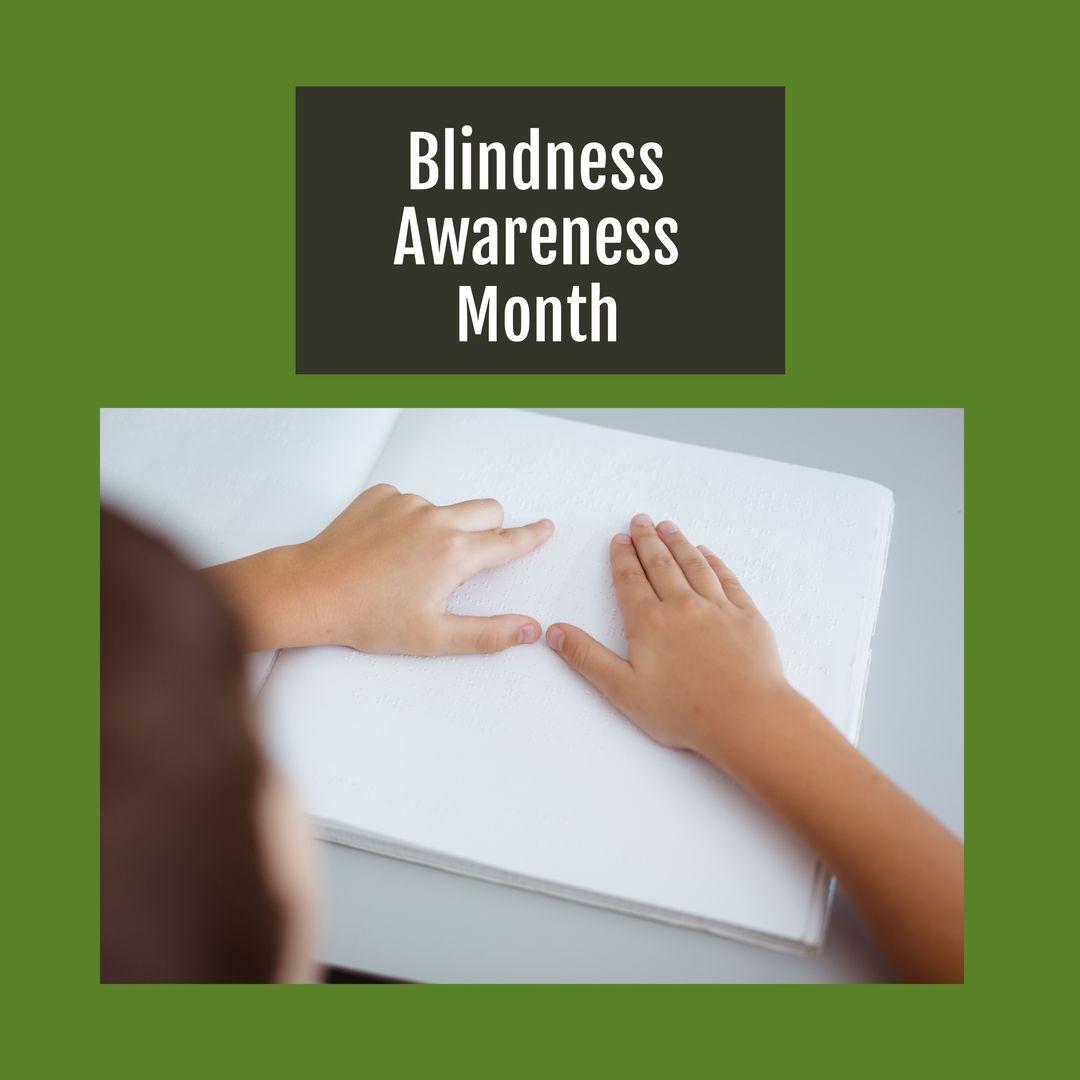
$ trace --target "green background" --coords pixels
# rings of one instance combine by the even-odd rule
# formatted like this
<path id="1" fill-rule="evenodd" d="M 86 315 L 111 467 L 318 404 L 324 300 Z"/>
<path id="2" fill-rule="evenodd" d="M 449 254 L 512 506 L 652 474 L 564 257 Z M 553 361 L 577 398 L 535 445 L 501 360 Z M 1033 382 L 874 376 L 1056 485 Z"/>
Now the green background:
<path id="1" fill-rule="evenodd" d="M 17 1075 L 134 1065 L 151 1074 L 217 1074 L 242 1068 L 301 1074 L 316 1068 L 449 1068 L 453 1058 L 498 1074 L 568 1071 L 676 1073 L 813 1066 L 874 1073 L 972 1067 L 977 1056 L 1030 1065 L 1063 1038 L 1074 940 L 1073 806 L 1076 707 L 1061 678 L 1073 668 L 1074 472 L 1055 476 L 1072 449 L 1073 215 L 1073 44 L 1062 5 L 716 3 L 587 5 L 580 3 L 363 6 L 359 4 L 48 4 L 6 12 L 4 34 L 8 342 L 5 385 L 8 695 L 4 773 L 8 1054 L 27 1056 Z M 146 988 L 97 986 L 97 410 L 101 405 L 668 405 L 965 406 L 968 415 L 967 621 L 968 979 L 966 987 L 740 988 Z M 293 89 L 296 84 L 647 85 L 785 84 L 788 93 L 788 373 L 787 377 L 297 376 L 293 374 Z"/>

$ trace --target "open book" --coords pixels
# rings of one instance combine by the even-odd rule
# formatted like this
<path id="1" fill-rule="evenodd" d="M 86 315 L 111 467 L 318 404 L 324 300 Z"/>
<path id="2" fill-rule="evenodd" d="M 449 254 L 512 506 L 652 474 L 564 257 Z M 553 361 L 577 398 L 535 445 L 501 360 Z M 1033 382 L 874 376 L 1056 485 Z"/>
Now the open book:
<path id="1" fill-rule="evenodd" d="M 638 510 L 675 520 L 694 543 L 706 543 L 733 568 L 773 627 L 789 679 L 853 742 L 857 737 L 892 519 L 892 493 L 865 480 L 511 410 L 105 410 L 102 415 L 102 498 L 174 538 L 202 565 L 313 536 L 365 487 L 384 481 L 440 504 L 491 496 L 503 502 L 507 526 L 550 516 L 557 524 L 554 539 L 522 560 L 475 577 L 451 597 L 450 610 L 470 614 L 513 612 L 577 624 L 625 655 L 625 639 L 608 567 L 609 540 Z M 662 748 L 636 729 L 541 643 L 492 656 L 433 658 L 367 656 L 344 648 L 295 649 L 280 654 L 258 692 L 273 752 L 291 778 L 320 836 L 333 841 L 496 881 L 800 952 L 821 945 L 827 919 L 830 878 L 818 860 L 729 779 L 692 754 Z"/>

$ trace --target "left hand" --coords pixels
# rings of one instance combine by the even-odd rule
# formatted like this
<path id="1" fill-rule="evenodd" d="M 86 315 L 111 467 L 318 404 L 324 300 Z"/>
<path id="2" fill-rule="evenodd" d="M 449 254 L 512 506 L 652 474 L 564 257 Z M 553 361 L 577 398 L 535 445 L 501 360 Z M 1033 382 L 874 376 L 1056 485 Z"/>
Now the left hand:
<path id="1" fill-rule="evenodd" d="M 250 649 L 336 643 L 367 652 L 424 655 L 498 652 L 514 645 L 536 643 L 542 630 L 534 618 L 518 613 L 479 618 L 446 613 L 447 597 L 476 572 L 506 563 L 539 547 L 553 535 L 554 525 L 547 519 L 517 528 L 502 529 L 503 509 L 494 499 L 480 499 L 439 507 L 414 494 L 402 494 L 386 483 L 367 489 L 317 536 L 302 544 L 276 549 L 207 571 L 242 616 Z"/>

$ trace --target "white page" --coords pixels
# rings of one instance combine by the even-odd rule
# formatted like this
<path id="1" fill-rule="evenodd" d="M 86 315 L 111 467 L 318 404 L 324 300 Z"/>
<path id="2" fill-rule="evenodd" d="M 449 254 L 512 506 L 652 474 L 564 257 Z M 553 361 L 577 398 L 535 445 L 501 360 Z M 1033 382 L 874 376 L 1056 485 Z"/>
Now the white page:
<path id="1" fill-rule="evenodd" d="M 692 925 L 814 946 L 823 934 L 827 879 L 815 857 L 722 775 L 691 754 L 661 748 L 640 733 L 541 644 L 487 657 L 426 659 L 366 656 L 342 648 L 284 652 L 261 696 L 277 753 L 325 834 L 345 842 Z M 891 520 L 891 493 L 863 480 L 518 412 L 476 411 L 408 411 L 399 419 L 368 482 L 389 482 L 440 503 L 490 495 L 504 503 L 508 525 L 551 516 L 558 528 L 552 542 L 514 565 L 481 575 L 453 595 L 452 610 L 477 614 L 514 612 L 579 624 L 619 651 L 625 644 L 608 568 L 609 538 L 638 510 L 675 520 L 694 542 L 707 543 L 732 566 L 775 628 L 789 677 L 852 739 L 857 731 Z"/>
<path id="2" fill-rule="evenodd" d="M 102 502 L 123 512 L 146 529 L 165 536 L 199 567 L 214 565 L 275 546 L 302 541 L 314 535 L 360 491 L 401 410 L 393 409 L 353 410 L 347 409 L 102 409 L 100 450 Z M 263 652 L 250 657 L 249 670 L 254 686 L 260 683 L 273 663 L 274 652 Z"/>
<path id="3" fill-rule="evenodd" d="M 235 559 L 270 547 L 302 541 L 318 532 L 366 486 L 366 479 L 401 411 L 396 409 L 102 409 L 101 414 L 101 481 L 103 501 L 130 515 L 138 524 L 167 536 L 200 567 Z"/>

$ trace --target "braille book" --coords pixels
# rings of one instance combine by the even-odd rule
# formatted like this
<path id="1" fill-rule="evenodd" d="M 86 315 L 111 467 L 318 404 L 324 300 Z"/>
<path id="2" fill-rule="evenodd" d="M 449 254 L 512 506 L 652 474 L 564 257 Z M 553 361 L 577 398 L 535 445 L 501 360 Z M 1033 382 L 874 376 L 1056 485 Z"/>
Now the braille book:
<path id="1" fill-rule="evenodd" d="M 451 596 L 450 610 L 468 614 L 519 613 L 579 625 L 618 652 L 627 645 L 608 569 L 609 540 L 639 510 L 676 521 L 692 542 L 708 544 L 735 571 L 775 630 L 788 678 L 853 742 L 857 739 L 892 520 L 892 493 L 867 480 L 518 411 L 486 410 L 104 410 L 102 417 L 102 498 L 175 539 L 203 566 L 314 535 L 366 486 L 384 481 L 440 504 L 485 496 L 500 500 L 509 526 L 549 516 L 557 525 L 553 540 L 521 560 L 476 576 Z M 429 658 L 374 656 L 334 647 L 291 650 L 256 661 L 259 704 L 273 754 L 289 775 L 318 834 L 329 841 L 573 900 L 795 951 L 820 947 L 827 922 L 830 876 L 817 858 L 727 777 L 693 754 L 661 747 L 635 728 L 542 643 L 489 656 Z"/>

